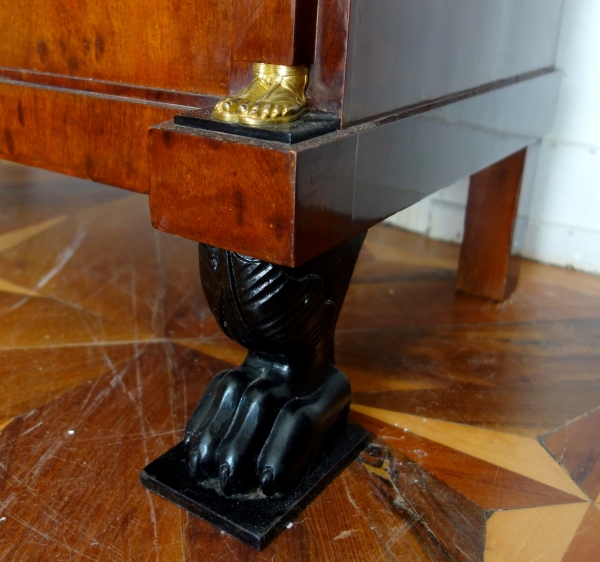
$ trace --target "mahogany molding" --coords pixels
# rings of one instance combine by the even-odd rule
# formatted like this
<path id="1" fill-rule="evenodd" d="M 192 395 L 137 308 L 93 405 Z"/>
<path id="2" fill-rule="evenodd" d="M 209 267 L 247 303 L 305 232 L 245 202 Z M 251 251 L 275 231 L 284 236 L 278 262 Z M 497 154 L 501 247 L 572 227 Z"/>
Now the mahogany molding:
<path id="1" fill-rule="evenodd" d="M 154 124 L 171 118 L 186 107 L 120 97 L 34 85 L 0 78 L 0 158 L 139 192 L 146 193 L 149 185 L 147 151 L 147 130 Z"/>
<path id="2" fill-rule="evenodd" d="M 250 0 L 237 0 L 233 2 L 232 33 L 232 61 L 260 62 L 290 66 L 312 64 L 314 59 L 317 12 L 318 0 Z"/>
<path id="3" fill-rule="evenodd" d="M 346 81 L 346 68 L 348 53 L 348 46 L 350 18 L 350 8 L 351 0 L 320 0 L 318 7 L 316 38 L 316 49 L 314 63 L 310 69 L 310 76 L 307 93 L 310 106 L 324 111 L 335 112 L 341 115 Z"/>
<path id="4" fill-rule="evenodd" d="M 197 108 L 213 106 L 219 98 L 215 96 L 172 90 L 166 90 L 100 80 L 79 78 L 75 77 L 27 70 L 0 67 L 0 78 L 36 85 L 60 88 L 77 91 L 102 94 L 142 100 Z"/>

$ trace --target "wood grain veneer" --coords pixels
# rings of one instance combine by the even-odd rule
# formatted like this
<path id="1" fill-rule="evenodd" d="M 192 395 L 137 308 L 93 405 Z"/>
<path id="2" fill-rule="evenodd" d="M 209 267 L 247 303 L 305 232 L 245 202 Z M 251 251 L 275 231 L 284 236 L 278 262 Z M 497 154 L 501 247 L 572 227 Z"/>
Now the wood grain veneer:
<path id="1" fill-rule="evenodd" d="M 223 139 L 189 133 L 180 126 L 155 127 L 150 131 L 149 152 L 152 181 L 150 204 L 153 224 L 156 228 L 210 244 L 248 254 L 259 252 L 262 260 L 289 263 L 293 250 L 295 153 L 264 146 L 223 141 Z"/>
<path id="2" fill-rule="evenodd" d="M 450 3 L 441 3 L 436 0 L 402 1 L 394 0 L 378 0 L 376 10 L 371 0 L 354 0 L 352 4 L 343 115 L 344 124 L 352 124 L 401 108 L 495 81 L 554 66 L 563 0 L 477 0 L 456 0 Z"/>
<path id="3" fill-rule="evenodd" d="M 318 11 L 316 37 L 316 48 L 314 64 L 310 67 L 310 75 L 307 93 L 309 103 L 312 107 L 326 111 L 341 113 L 345 86 L 351 0 L 320 0 L 318 4 Z"/>
<path id="4" fill-rule="evenodd" d="M 233 2 L 232 33 L 232 56 L 235 61 L 262 62 L 285 65 L 311 65 L 314 59 L 318 0 L 237 0 Z"/>
<path id="5" fill-rule="evenodd" d="M 147 131 L 152 125 L 170 118 L 183 109 L 179 106 L 93 93 L 73 92 L 65 89 L 40 86 L 0 79 L 0 157 L 18 162 L 100 182 L 139 192 L 148 192 Z"/>
<path id="6" fill-rule="evenodd" d="M 228 94 L 229 88 L 229 70 L 231 55 L 231 25 L 235 3 L 218 0 L 188 1 L 160 1 L 154 0 L 126 2 L 111 0 L 90 3 L 84 0 L 73 0 L 67 3 L 36 0 L 4 3 L 0 6 L 0 27 L 3 31 L 0 47 L 0 66 L 31 70 L 150 87 L 220 95 Z"/>

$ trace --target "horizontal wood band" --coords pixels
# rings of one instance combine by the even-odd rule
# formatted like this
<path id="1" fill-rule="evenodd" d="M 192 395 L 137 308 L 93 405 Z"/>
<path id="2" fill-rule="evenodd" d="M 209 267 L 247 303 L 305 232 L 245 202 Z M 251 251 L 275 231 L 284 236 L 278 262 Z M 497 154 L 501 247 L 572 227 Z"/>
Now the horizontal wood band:
<path id="1" fill-rule="evenodd" d="M 140 192 L 151 190 L 151 209 L 156 228 L 286 265 L 298 265 L 422 198 L 529 145 L 551 129 L 560 81 L 559 72 L 550 72 L 476 95 L 389 116 L 288 147 L 276 142 L 256 141 L 219 133 L 205 133 L 174 126 L 169 119 L 188 108 L 163 103 L 0 80 L 0 157 Z M 148 129 L 164 121 L 150 133 L 151 149 L 148 154 Z M 156 140 L 168 133 L 169 143 Z M 240 219 L 244 228 L 236 226 Z"/>
<path id="2" fill-rule="evenodd" d="M 98 94 L 71 91 L 63 89 L 32 85 L 0 79 L 0 158 L 9 160 L 143 193 L 148 192 L 147 131 L 154 124 L 171 118 L 184 108 L 178 106 Z"/>
<path id="3" fill-rule="evenodd" d="M 546 74 L 397 120 L 389 117 L 290 146 L 270 141 L 259 141 L 165 123 L 151 130 L 150 164 L 151 170 L 150 207 L 155 228 L 285 265 L 296 266 L 432 193 L 482 169 L 536 141 L 552 127 L 560 80 L 558 71 Z"/>
<path id="4" fill-rule="evenodd" d="M 206 107 L 214 104 L 220 98 L 216 96 L 205 95 L 173 90 L 166 90 L 146 87 L 135 85 L 110 82 L 100 80 L 80 78 L 56 74 L 0 67 L 0 78 L 44 86 L 63 88 L 78 91 L 102 94 L 191 107 Z"/>

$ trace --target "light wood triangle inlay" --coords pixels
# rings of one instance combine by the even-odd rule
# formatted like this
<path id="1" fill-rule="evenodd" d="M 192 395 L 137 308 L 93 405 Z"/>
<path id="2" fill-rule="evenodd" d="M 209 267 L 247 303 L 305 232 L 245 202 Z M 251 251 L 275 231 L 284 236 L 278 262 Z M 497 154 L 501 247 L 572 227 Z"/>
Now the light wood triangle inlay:
<path id="1" fill-rule="evenodd" d="M 504 468 L 586 500 L 586 496 L 544 448 L 534 439 L 466 425 L 380 409 L 353 404 L 352 409 L 368 416 L 411 432 L 464 453 Z"/>
<path id="2" fill-rule="evenodd" d="M 3 252 L 16 246 L 21 243 L 62 222 L 67 218 L 65 215 L 26 227 L 8 232 L 0 235 L 0 252 Z"/>

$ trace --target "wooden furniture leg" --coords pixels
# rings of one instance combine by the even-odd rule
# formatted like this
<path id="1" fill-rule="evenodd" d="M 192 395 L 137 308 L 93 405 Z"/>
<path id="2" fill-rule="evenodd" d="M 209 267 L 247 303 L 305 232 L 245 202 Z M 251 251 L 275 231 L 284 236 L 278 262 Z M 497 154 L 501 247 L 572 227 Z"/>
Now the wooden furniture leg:
<path id="1" fill-rule="evenodd" d="M 501 301 L 507 298 L 515 288 L 518 276 L 518 260 L 511 255 L 513 236 L 526 153 L 525 148 L 471 176 L 465 222 L 464 237 L 460 254 L 457 283 L 457 289 L 475 295 Z"/>
<path id="2" fill-rule="evenodd" d="M 224 333 L 250 350 L 241 366 L 223 371 L 214 377 L 187 424 L 184 441 L 145 468 L 141 475 L 142 483 L 155 492 L 214 524 L 255 548 L 262 548 L 352 460 L 369 435 L 367 431 L 347 420 L 351 396 L 350 381 L 334 364 L 334 337 L 335 327 L 365 235 L 362 233 L 296 268 L 276 265 L 234 252 L 203 244 L 199 246 L 200 270 L 203 289 L 211 310 Z"/>

